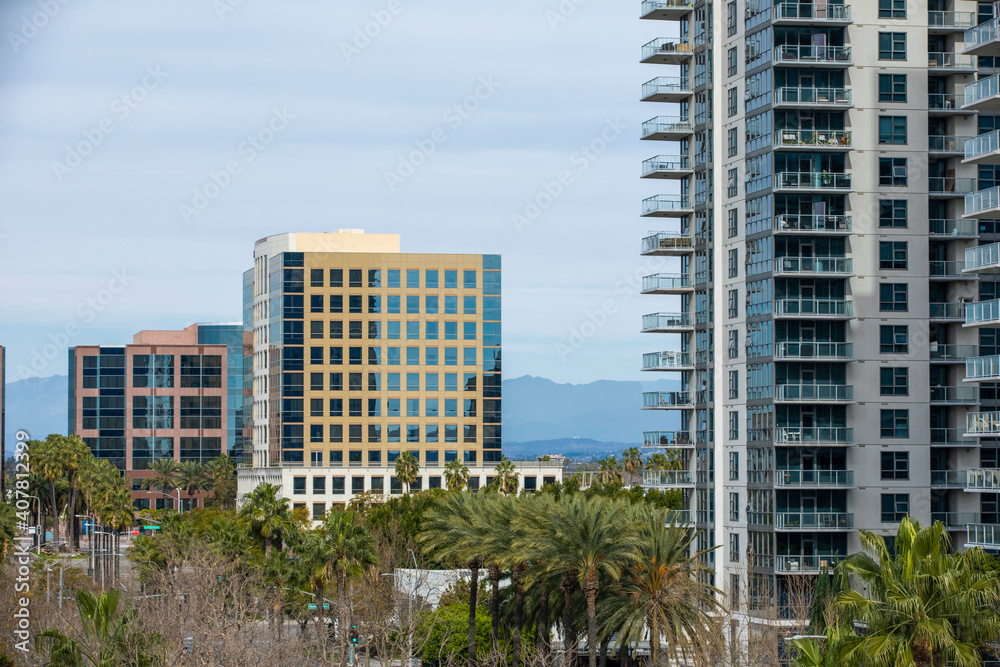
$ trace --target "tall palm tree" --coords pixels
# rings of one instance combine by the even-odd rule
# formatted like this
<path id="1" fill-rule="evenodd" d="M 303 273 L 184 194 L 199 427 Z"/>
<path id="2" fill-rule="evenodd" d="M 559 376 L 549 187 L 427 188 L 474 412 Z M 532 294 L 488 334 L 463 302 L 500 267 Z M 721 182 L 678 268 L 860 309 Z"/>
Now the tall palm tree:
<path id="1" fill-rule="evenodd" d="M 668 457 L 662 453 L 654 453 L 649 456 L 644 465 L 644 468 L 648 470 L 654 470 L 659 471 L 667 469 L 668 461 Z"/>
<path id="2" fill-rule="evenodd" d="M 642 535 L 625 503 L 598 496 L 588 498 L 580 493 L 563 502 L 538 504 L 535 511 L 522 517 L 523 536 L 519 539 L 517 547 L 525 560 L 547 562 L 547 567 L 575 577 L 585 596 L 587 607 L 587 630 L 590 667 L 597 667 L 597 611 L 596 606 L 602 576 L 613 582 L 618 581 L 629 566 L 637 562 L 641 556 Z M 540 514 L 537 508 L 542 508 L 545 514 Z"/>
<path id="3" fill-rule="evenodd" d="M 303 568 L 314 590 L 317 613 L 315 630 L 317 646 L 320 647 L 324 661 L 327 657 L 327 644 L 328 632 L 326 628 L 326 619 L 327 615 L 324 611 L 326 586 L 333 580 L 333 550 L 327 535 L 322 530 L 312 530 L 303 534 L 301 543 L 296 550 L 300 557 L 300 564 Z"/>
<path id="4" fill-rule="evenodd" d="M 124 477 L 119 477 L 119 481 L 107 496 L 101 505 L 97 509 L 98 516 L 102 524 L 108 526 L 115 533 L 116 555 L 114 577 L 115 585 L 119 585 L 121 550 L 121 531 L 132 526 L 135 520 L 135 508 L 131 491 Z"/>
<path id="5" fill-rule="evenodd" d="M 628 473 L 630 483 L 634 483 L 636 474 L 643 469 L 643 461 L 641 453 L 639 449 L 635 447 L 631 447 L 622 452 L 622 468 Z"/>
<path id="6" fill-rule="evenodd" d="M 197 506 L 197 501 L 194 497 L 194 495 L 209 488 L 211 481 L 211 477 L 206 466 L 200 463 L 193 461 L 186 461 L 179 464 L 177 471 L 177 480 L 176 485 L 187 494 L 193 508 Z"/>
<path id="7" fill-rule="evenodd" d="M 602 459 L 598 462 L 599 470 L 599 478 L 602 483 L 611 483 L 621 478 L 621 466 L 616 457 L 610 456 Z"/>
<path id="8" fill-rule="evenodd" d="M 235 509 L 236 487 L 236 460 L 227 454 L 223 454 L 208 463 L 208 469 L 212 478 L 211 485 L 214 501 L 223 509 Z"/>
<path id="9" fill-rule="evenodd" d="M 283 537 L 291 531 L 292 521 L 287 499 L 279 497 L 281 490 L 280 486 L 265 483 L 257 487 L 244 497 L 244 503 L 239 512 L 238 517 L 246 523 L 252 535 L 261 540 L 263 544 L 265 555 L 270 552 L 272 545 L 277 545 L 280 551 Z"/>
<path id="10" fill-rule="evenodd" d="M 514 465 L 508 458 L 504 456 L 501 461 L 495 468 L 495 475 L 494 482 L 501 494 L 508 495 L 517 491 L 518 487 L 519 474 Z"/>
<path id="11" fill-rule="evenodd" d="M 74 547 L 79 548 L 79 538 L 78 521 L 76 517 L 76 512 L 78 503 L 79 481 L 79 474 L 86 461 L 93 458 L 90 448 L 86 445 L 80 437 L 74 434 L 69 436 L 64 439 L 62 454 L 64 461 L 64 471 L 69 489 L 67 502 L 68 514 L 68 541 L 72 541 Z"/>
<path id="12" fill-rule="evenodd" d="M 941 521 L 927 528 L 905 517 L 898 528 L 893 555 L 889 553 L 883 537 L 867 531 L 860 533 L 863 551 L 849 556 L 839 566 L 865 584 L 865 593 L 851 590 L 838 594 L 835 599 L 837 606 L 866 628 L 864 636 L 844 636 L 836 653 L 840 663 L 847 665 L 912 665 L 920 667 L 949 664 L 965 667 L 981 664 L 982 647 L 1000 637 L 1000 583 L 997 572 L 983 567 L 990 557 L 980 548 L 970 549 L 960 554 L 950 554 L 950 536 Z"/>
<path id="13" fill-rule="evenodd" d="M 64 478 L 65 466 L 65 461 L 60 450 L 64 437 L 56 434 L 50 434 L 44 441 L 28 441 L 28 449 L 33 470 L 37 471 L 45 481 L 49 491 L 49 505 L 53 520 L 53 540 L 59 541 L 59 510 L 57 502 L 57 483 Z M 41 528 L 44 542 L 45 529 L 44 522 Z"/>
<path id="14" fill-rule="evenodd" d="M 375 541 L 365 526 L 360 523 L 356 514 L 351 511 L 344 511 L 334 508 L 327 514 L 320 529 L 330 544 L 331 566 L 336 578 L 342 664 L 346 664 L 349 641 L 348 581 L 357 579 L 364 575 L 365 570 L 378 562 Z"/>
<path id="15" fill-rule="evenodd" d="M 510 524 L 513 517 L 513 506 L 508 502 L 506 497 L 493 492 L 495 487 L 490 487 L 489 492 L 483 495 L 483 503 L 477 508 L 481 510 L 471 517 L 480 540 L 483 562 L 487 567 L 491 588 L 491 648 L 498 656 L 500 613 L 500 583 L 505 560 L 510 549 L 509 534 Z"/>
<path id="16" fill-rule="evenodd" d="M 141 483 L 143 489 L 148 489 L 158 487 L 162 493 L 166 495 L 178 487 L 180 479 L 179 464 L 172 458 L 161 458 L 153 461 L 147 465 L 147 469 L 153 473 L 153 476 L 144 478 Z M 178 505 L 178 511 L 181 509 Z"/>
<path id="17" fill-rule="evenodd" d="M 404 485 L 406 495 L 410 493 L 412 484 L 416 481 L 419 473 L 419 464 L 415 455 L 409 451 L 405 451 L 398 456 L 395 462 L 395 474 L 399 482 Z"/>
<path id="18" fill-rule="evenodd" d="M 444 473 L 446 486 L 449 490 L 460 491 L 468 486 L 469 474 L 469 470 L 461 461 L 454 459 L 446 464 Z"/>

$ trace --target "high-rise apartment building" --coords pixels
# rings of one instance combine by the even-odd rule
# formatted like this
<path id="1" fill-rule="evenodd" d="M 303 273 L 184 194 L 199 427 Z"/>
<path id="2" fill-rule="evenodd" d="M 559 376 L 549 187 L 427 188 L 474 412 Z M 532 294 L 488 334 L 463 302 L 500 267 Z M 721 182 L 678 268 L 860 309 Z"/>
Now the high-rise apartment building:
<path id="1" fill-rule="evenodd" d="M 642 240 L 642 255 L 665 257 L 663 271 L 645 278 L 643 291 L 660 304 L 642 323 L 651 347 L 643 369 L 672 373 L 680 380 L 677 391 L 645 394 L 643 409 L 665 410 L 663 431 L 644 434 L 646 446 L 665 448 L 679 461 L 680 471 L 646 473 L 646 485 L 683 489 L 687 512 L 704 534 L 701 546 L 720 545 L 710 558 L 719 588 L 746 587 L 758 598 L 780 601 L 792 574 L 813 573 L 860 549 L 859 530 L 892 536 L 903 516 L 946 522 L 957 549 L 973 543 L 1000 548 L 996 491 L 1000 426 L 1000 304 L 996 278 L 1000 208 L 1000 76 L 1000 39 L 992 4 L 964 0 L 837 2 L 643 0 L 640 14 L 657 37 L 642 47 L 641 62 L 653 65 L 640 97 L 651 110 L 641 132 L 653 156 L 643 162 L 641 176 L 658 186 L 642 204 L 641 215 L 663 225 Z"/>
<path id="2" fill-rule="evenodd" d="M 309 507 L 316 518 L 361 491 L 387 495 L 404 491 L 395 476 L 395 462 L 402 452 L 412 452 L 421 470 L 413 489 L 443 487 L 445 465 L 458 460 L 470 469 L 470 487 L 487 484 L 501 458 L 501 270 L 499 255 L 400 254 L 398 234 L 366 234 L 361 230 L 341 230 L 334 233 L 288 233 L 260 239 L 254 247 L 254 267 L 244 274 L 244 321 L 249 340 L 247 368 L 252 368 L 252 452 L 237 476 L 240 496 L 264 481 L 280 485 L 294 504 Z M 552 466 L 524 476 L 523 484 L 539 487 L 560 469 Z"/>
<path id="3" fill-rule="evenodd" d="M 5 466 L 6 462 L 5 431 L 6 427 L 5 404 L 6 395 L 5 380 L 6 362 L 5 355 L 5 348 L 0 345 L 0 497 L 6 498 L 5 492 L 6 490 L 4 476 L 2 471 Z"/>
<path id="4" fill-rule="evenodd" d="M 78 346 L 69 349 L 69 392 L 68 433 L 80 436 L 96 457 L 108 460 L 131 479 L 136 505 L 141 508 L 176 507 L 177 495 L 141 489 L 141 479 L 151 475 L 147 467 L 159 458 L 206 463 L 222 454 L 239 455 L 243 452 L 243 324 L 198 323 L 179 331 L 142 331 L 134 335 L 132 343 L 124 346 Z M 192 501 L 181 494 L 182 505 L 189 506 Z"/>

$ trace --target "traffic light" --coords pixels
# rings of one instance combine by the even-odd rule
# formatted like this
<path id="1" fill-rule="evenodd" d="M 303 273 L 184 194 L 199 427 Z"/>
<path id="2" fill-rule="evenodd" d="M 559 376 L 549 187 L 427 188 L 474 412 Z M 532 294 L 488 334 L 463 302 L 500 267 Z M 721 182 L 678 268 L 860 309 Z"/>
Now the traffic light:
<path id="1" fill-rule="evenodd" d="M 358 634 L 357 625 L 352 625 L 350 631 L 349 635 L 351 643 L 358 643 Z"/>

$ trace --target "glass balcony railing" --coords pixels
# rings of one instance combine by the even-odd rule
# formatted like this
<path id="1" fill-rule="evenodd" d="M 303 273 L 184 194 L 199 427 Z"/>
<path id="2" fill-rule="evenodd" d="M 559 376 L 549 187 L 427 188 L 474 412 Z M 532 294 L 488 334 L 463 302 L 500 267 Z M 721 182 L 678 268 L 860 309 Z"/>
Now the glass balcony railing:
<path id="1" fill-rule="evenodd" d="M 642 201 L 642 214 L 647 215 L 665 212 L 685 210 L 691 208 L 690 199 L 685 195 L 656 195 Z"/>
<path id="2" fill-rule="evenodd" d="M 643 316 L 642 327 L 642 331 L 647 332 L 652 331 L 678 329 L 693 327 L 693 319 L 691 313 L 680 312 L 682 313 L 659 313 L 647 314 Z"/>
<path id="3" fill-rule="evenodd" d="M 668 38 L 657 38 L 642 46 L 642 60 L 646 60 L 658 55 L 691 54 L 693 49 L 693 44 L 689 41 L 680 41 L 676 38 L 672 39 Z"/>
<path id="4" fill-rule="evenodd" d="M 965 380 L 974 381 L 1000 381 L 1000 355 L 985 356 L 966 359 Z"/>
<path id="5" fill-rule="evenodd" d="M 969 160 L 1000 151 L 1000 130 L 996 130 L 988 133 L 982 134 L 966 139 L 964 146 L 964 159 Z"/>
<path id="6" fill-rule="evenodd" d="M 960 153 L 964 153 L 966 142 L 973 137 L 961 135 L 931 135 L 929 138 L 928 151 L 933 152 Z"/>
<path id="7" fill-rule="evenodd" d="M 851 48 L 842 46 L 794 45 L 780 45 L 773 48 L 773 62 L 781 64 L 827 64 L 848 66 L 851 62 Z"/>
<path id="8" fill-rule="evenodd" d="M 794 401 L 843 402 L 853 400 L 853 385 L 827 384 L 779 384 L 774 386 L 775 401 Z"/>
<path id="9" fill-rule="evenodd" d="M 775 470 L 774 486 L 789 488 L 832 487 L 850 488 L 854 486 L 854 470 L 830 470 L 814 469 L 812 470 Z"/>
<path id="10" fill-rule="evenodd" d="M 950 528 L 959 528 L 979 523 L 980 515 L 978 512 L 932 512 L 931 515 L 932 522 L 940 522 Z"/>
<path id="11" fill-rule="evenodd" d="M 993 243 L 985 245 L 981 245 L 968 248 L 965 251 L 965 264 L 964 269 L 967 271 L 974 271 L 986 269 L 996 269 L 1000 268 L 1000 243 Z"/>
<path id="12" fill-rule="evenodd" d="M 676 523 L 678 525 L 687 524 L 691 523 L 691 511 L 688 509 L 675 509 L 671 510 L 667 510 L 666 517 L 667 521 Z"/>
<path id="13" fill-rule="evenodd" d="M 929 192 L 934 195 L 950 195 L 959 196 L 975 192 L 977 185 L 977 179 L 973 178 L 939 177 L 929 177 L 928 182 Z"/>
<path id="14" fill-rule="evenodd" d="M 692 397 L 691 392 L 685 391 L 677 391 L 673 392 L 643 392 L 643 408 L 649 409 L 679 407 L 693 407 Z"/>
<path id="15" fill-rule="evenodd" d="M 853 316 L 853 301 L 841 299 L 807 298 L 799 298 L 797 299 L 781 299 L 773 302 L 775 316 L 812 316 L 816 317 L 827 316 Z"/>
<path id="16" fill-rule="evenodd" d="M 966 433 L 975 437 L 982 436 L 1000 435 L 1000 411 L 993 411 L 989 412 L 971 412 L 966 414 Z"/>
<path id="17" fill-rule="evenodd" d="M 686 274 L 661 273 L 643 277 L 643 292 L 670 291 L 668 290 L 686 289 L 692 287 L 690 276 Z"/>
<path id="18" fill-rule="evenodd" d="M 781 214 L 773 218 L 773 231 L 819 232 L 850 232 L 852 228 L 852 216 L 846 215 L 820 215 L 798 214 Z"/>
<path id="19" fill-rule="evenodd" d="M 930 112 L 941 111 L 947 112 L 961 109 L 964 102 L 964 95 L 953 93 L 930 93 L 928 96 L 928 103 Z"/>
<path id="20" fill-rule="evenodd" d="M 949 260 L 939 261 L 929 261 L 929 277 L 934 278 L 969 279 L 976 277 L 965 271 L 966 265 L 964 261 L 947 261 Z"/>
<path id="21" fill-rule="evenodd" d="M 973 345 L 940 344 L 935 342 L 930 342 L 929 359 L 933 362 L 960 362 L 976 356 L 978 353 L 978 346 Z"/>
<path id="22" fill-rule="evenodd" d="M 824 4 L 785 2 L 773 6 L 772 21 L 787 20 L 803 20 L 811 22 L 833 21 L 838 22 L 847 22 L 851 20 L 850 6 L 843 4 Z"/>
<path id="23" fill-rule="evenodd" d="M 931 219 L 929 222 L 929 234 L 935 236 L 974 237 L 978 237 L 978 221 L 965 219 Z"/>
<path id="24" fill-rule="evenodd" d="M 818 573 L 825 569 L 832 571 L 841 560 L 842 555 L 816 554 L 814 555 L 781 555 L 775 556 L 774 567 L 776 573 Z"/>
<path id="25" fill-rule="evenodd" d="M 774 259 L 774 274 L 817 274 L 821 273 L 852 274 L 852 262 L 851 258 L 833 257 L 799 257 L 787 256 Z"/>
<path id="26" fill-rule="evenodd" d="M 961 321 L 965 319 L 965 304 L 961 303 L 943 302 L 931 302 L 929 305 L 929 318 L 932 320 L 948 320 Z"/>
<path id="27" fill-rule="evenodd" d="M 692 250 L 694 246 L 694 238 L 689 234 L 678 232 L 660 232 L 643 238 L 642 243 L 642 253 L 646 254 L 659 252 L 676 251 L 685 251 Z"/>
<path id="28" fill-rule="evenodd" d="M 971 303 L 965 303 L 965 315 L 966 325 L 980 325 L 989 323 L 1000 322 L 1000 300 L 994 298 L 994 300 Z"/>
<path id="29" fill-rule="evenodd" d="M 797 359 L 802 358 L 811 359 L 850 360 L 853 356 L 853 345 L 849 343 L 805 341 L 786 341 L 776 343 L 774 354 L 775 359 Z"/>
<path id="30" fill-rule="evenodd" d="M 845 173 L 803 172 L 777 172 L 774 176 L 774 189 L 809 190 L 840 190 L 847 191 L 851 189 L 851 174 Z"/>
<path id="31" fill-rule="evenodd" d="M 928 68 L 931 70 L 939 69 L 950 70 L 977 70 L 977 57 L 973 55 L 969 55 L 954 53 L 933 52 L 928 54 Z"/>
<path id="32" fill-rule="evenodd" d="M 657 172 L 670 171 L 688 171 L 692 169 L 691 158 L 687 155 L 657 155 L 657 156 L 644 160 L 642 164 L 642 176 L 644 177 Z"/>
<path id="33" fill-rule="evenodd" d="M 693 366 L 691 355 L 685 352 L 671 351 L 662 351 L 664 352 L 648 353 L 643 354 L 642 367 L 643 370 L 661 370 L 665 371 L 680 370 Z"/>
<path id="34" fill-rule="evenodd" d="M 1000 19 L 994 18 L 966 30 L 964 34 L 964 48 L 968 50 L 988 43 L 1000 39 Z"/>
<path id="35" fill-rule="evenodd" d="M 963 104 L 965 106 L 980 104 L 993 97 L 1000 95 L 1000 75 L 993 75 L 965 85 L 964 91 Z"/>
<path id="36" fill-rule="evenodd" d="M 975 436 L 966 436 L 964 428 L 942 427 L 932 427 L 930 430 L 930 440 L 932 444 L 941 445 L 975 446 Z"/>
<path id="37" fill-rule="evenodd" d="M 967 534 L 966 547 L 977 546 L 992 548 L 1000 547 L 1000 525 L 996 524 L 971 524 L 966 526 Z"/>
<path id="38" fill-rule="evenodd" d="M 780 529 L 803 529 L 816 530 L 839 529 L 854 529 L 854 514 L 837 512 L 777 512 L 776 517 L 776 527 Z"/>
<path id="39" fill-rule="evenodd" d="M 854 443 L 853 428 L 845 427 L 814 427 L 780 426 L 776 428 L 775 442 L 782 444 L 798 444 L 802 443 L 813 444 L 826 444 L 849 445 Z"/>
<path id="40" fill-rule="evenodd" d="M 965 477 L 965 471 L 955 470 L 931 470 L 931 486 L 942 488 L 960 488 L 964 487 Z"/>
<path id="41" fill-rule="evenodd" d="M 689 78 L 685 77 L 656 77 L 642 85 L 642 91 L 641 95 L 642 99 L 648 99 L 656 96 L 671 95 L 688 95 L 692 93 L 692 86 Z"/>
<path id="42" fill-rule="evenodd" d="M 835 106 L 848 107 L 852 105 L 851 96 L 851 89 L 845 88 L 811 87 L 786 87 L 775 88 L 771 104 L 777 105 L 788 104 L 800 104 L 814 106 Z"/>
<path id="43" fill-rule="evenodd" d="M 677 447 L 692 446 L 694 442 L 689 431 L 651 431 L 643 433 L 643 443 L 644 447 Z"/>
<path id="44" fill-rule="evenodd" d="M 975 25 L 975 21 L 976 17 L 974 12 L 962 11 L 932 11 L 928 11 L 928 26 L 931 28 L 948 28 L 962 30 L 967 30 Z"/>
<path id="45" fill-rule="evenodd" d="M 1000 491 L 1000 469 L 992 468 L 974 468 L 965 471 L 964 487 L 969 490 L 994 492 L 995 491 Z"/>
<path id="46" fill-rule="evenodd" d="M 693 132 L 693 125 L 686 117 L 676 116 L 658 116 L 643 122 L 641 132 L 641 137 L 646 138 L 653 135 L 660 134 L 689 134 Z"/>
<path id="47" fill-rule="evenodd" d="M 648 488 L 653 487 L 670 487 L 694 485 L 693 477 L 690 471 L 686 470 L 643 470 L 643 486 Z"/>
<path id="48" fill-rule="evenodd" d="M 966 216 L 971 216 L 976 214 L 994 210 L 1000 208 L 1000 186 L 996 186 L 990 188 L 966 194 L 964 204 L 964 212 Z"/>
<path id="49" fill-rule="evenodd" d="M 972 386 L 930 386 L 930 403 L 937 403 L 962 404 L 975 404 L 979 402 L 979 396 L 978 387 Z"/>
<path id="50" fill-rule="evenodd" d="M 851 148 L 851 131 L 839 130 L 805 130 L 785 129 L 774 131 L 774 145 L 781 147 L 804 147 L 827 148 Z"/>

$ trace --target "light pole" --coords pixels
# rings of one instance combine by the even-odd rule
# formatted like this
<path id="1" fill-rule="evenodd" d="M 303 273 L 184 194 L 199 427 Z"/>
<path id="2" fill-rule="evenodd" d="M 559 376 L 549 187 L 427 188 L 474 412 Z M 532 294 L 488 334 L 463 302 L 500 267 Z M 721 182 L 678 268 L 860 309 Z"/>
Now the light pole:
<path id="1" fill-rule="evenodd" d="M 36 524 L 36 542 L 37 552 L 40 552 L 40 548 L 42 544 L 42 537 L 44 534 L 44 526 L 42 525 L 41 512 L 41 500 L 38 496 L 30 495 L 28 497 L 37 500 L 37 518 L 38 524 Z M 37 532 L 41 530 L 41 535 Z"/>

